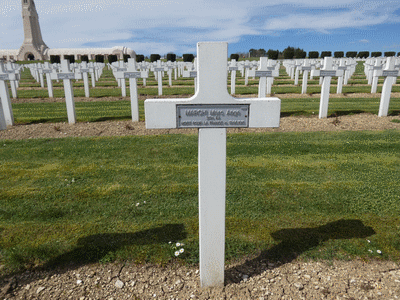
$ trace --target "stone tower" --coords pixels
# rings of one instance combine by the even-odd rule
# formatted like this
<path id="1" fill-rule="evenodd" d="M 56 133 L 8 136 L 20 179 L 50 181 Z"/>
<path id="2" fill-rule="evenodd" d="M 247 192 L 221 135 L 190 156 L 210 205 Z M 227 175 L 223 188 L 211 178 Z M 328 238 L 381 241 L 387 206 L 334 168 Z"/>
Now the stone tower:
<path id="1" fill-rule="evenodd" d="M 24 40 L 22 45 L 19 50 L 17 57 L 18 60 L 41 60 L 48 59 L 46 52 L 47 52 L 48 47 L 43 41 L 40 28 L 38 15 L 35 7 L 34 0 L 21 0 L 22 4 L 22 13 L 24 32 Z"/>

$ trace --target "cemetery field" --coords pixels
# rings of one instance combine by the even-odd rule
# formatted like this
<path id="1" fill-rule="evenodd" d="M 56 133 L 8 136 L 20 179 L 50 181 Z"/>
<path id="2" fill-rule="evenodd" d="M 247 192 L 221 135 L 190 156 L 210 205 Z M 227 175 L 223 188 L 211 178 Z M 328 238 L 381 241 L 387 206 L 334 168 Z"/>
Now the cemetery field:
<path id="1" fill-rule="evenodd" d="M 11 99 L 16 126 L 0 132 L 0 275 L 42 266 L 53 267 L 75 262 L 79 264 L 102 263 L 127 260 L 135 263 L 170 264 L 197 264 L 199 254 L 198 229 L 198 143 L 196 130 L 178 134 L 173 130 L 150 132 L 144 128 L 144 100 L 151 98 L 187 98 L 194 94 L 194 78 L 178 78 L 169 88 L 167 76 L 163 81 L 163 95 L 159 97 L 157 83 L 152 74 L 144 87 L 143 79 L 138 79 L 139 108 L 140 122 L 132 122 L 128 88 L 124 98 L 110 70 L 105 70 L 94 88 L 90 88 L 90 97 L 86 99 L 82 81 L 73 81 L 77 123 L 69 126 L 62 82 L 54 84 L 54 98 L 49 98 L 47 88 L 41 88 L 25 69 L 18 90 L 18 99 Z M 377 93 L 372 94 L 360 64 L 342 94 L 336 94 L 336 79 L 332 80 L 328 114 L 330 118 L 318 120 L 321 87 L 318 80 L 309 80 L 307 94 L 301 94 L 301 79 L 296 86 L 283 69 L 272 85 L 272 95 L 281 98 L 281 128 L 249 133 L 245 130 L 228 130 L 227 145 L 226 244 L 226 258 L 230 263 L 248 258 L 265 258 L 272 263 L 298 260 L 400 260 L 400 189 L 397 181 L 400 176 L 400 79 L 393 85 L 388 117 L 377 118 L 383 81 L 379 80 Z M 249 78 L 248 86 L 238 71 L 235 97 L 257 97 L 259 81 Z M 182 247 L 185 251 L 177 257 L 173 253 Z M 107 131 L 104 126 L 113 126 L 113 130 Z M 185 244 L 177 248 L 176 242 Z"/>
<path id="2" fill-rule="evenodd" d="M 174 134 L 170 135 L 19 140 L 3 140 L 0 144 L 0 197 L 2 201 L 0 212 L 0 261 L 3 273 L 43 265 L 52 267 L 72 262 L 83 263 L 119 261 L 124 260 L 165 264 L 171 262 L 198 263 L 197 135 Z M 400 257 L 400 204 L 398 180 L 400 176 L 400 134 L 398 130 L 383 131 L 229 134 L 227 140 L 226 254 L 228 261 L 261 255 L 273 262 L 297 259 L 305 260 L 361 259 L 368 260 L 382 259 L 398 261 Z M 184 253 L 176 259 L 172 245 L 177 242 L 183 243 Z"/>

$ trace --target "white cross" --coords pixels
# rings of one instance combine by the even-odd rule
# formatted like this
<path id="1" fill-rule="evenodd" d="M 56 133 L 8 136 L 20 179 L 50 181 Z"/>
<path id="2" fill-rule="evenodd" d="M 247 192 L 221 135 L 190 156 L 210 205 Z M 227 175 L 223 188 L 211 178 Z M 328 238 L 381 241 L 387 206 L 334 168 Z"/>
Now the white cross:
<path id="1" fill-rule="evenodd" d="M 278 77 L 279 75 L 279 69 L 278 69 L 272 64 L 272 60 L 267 60 L 269 59 L 265 57 L 261 57 L 260 60 L 260 65 L 258 69 L 259 70 L 253 70 L 249 71 L 249 76 L 259 77 L 260 78 L 259 83 L 258 94 L 258 98 L 262 98 L 266 97 L 266 94 L 271 94 L 272 81 L 274 77 Z"/>
<path id="2" fill-rule="evenodd" d="M 386 63 L 384 70 L 378 71 L 376 75 L 386 77 L 383 84 L 379 110 L 378 117 L 387 116 L 390 102 L 390 98 L 391 94 L 392 86 L 400 75 L 400 71 L 397 69 L 395 69 L 395 65 L 396 57 L 388 57 Z"/>
<path id="3" fill-rule="evenodd" d="M 236 73 L 238 69 L 236 60 L 234 59 L 232 59 L 229 64 L 228 70 L 231 72 L 231 94 L 235 94 L 236 78 Z"/>
<path id="4" fill-rule="evenodd" d="M 379 76 L 383 76 L 380 74 L 382 74 L 381 70 L 383 69 L 383 63 L 381 59 L 376 57 L 374 65 L 370 68 L 373 70 L 372 76 L 372 80 L 371 93 L 375 93 L 377 92 L 377 88 Z"/>
<path id="5" fill-rule="evenodd" d="M 159 60 L 158 59 L 157 64 L 154 68 L 154 73 L 156 78 L 158 82 L 158 94 L 159 96 L 162 95 L 162 79 L 163 73 L 165 70 L 165 69 L 161 64 L 161 60 Z"/>
<path id="6" fill-rule="evenodd" d="M 84 80 L 84 85 L 85 97 L 90 97 L 89 83 L 88 78 L 89 69 L 86 61 L 82 61 L 84 62 L 81 62 L 80 67 L 79 69 L 82 74 L 83 82 Z"/>
<path id="7" fill-rule="evenodd" d="M 330 88 L 331 77 L 336 76 L 343 76 L 343 70 L 333 70 L 333 64 L 332 57 L 324 57 L 324 64 L 322 70 L 312 70 L 311 72 L 312 76 L 320 76 L 320 78 L 323 78 L 322 82 L 319 113 L 319 119 L 327 117 L 329 98 Z"/>
<path id="8" fill-rule="evenodd" d="M 339 70 L 343 70 L 344 74 L 339 74 L 338 78 L 337 89 L 337 94 L 341 94 L 342 93 L 342 89 L 343 85 L 344 77 L 348 68 L 349 67 L 345 65 L 346 63 L 344 59 L 340 59 L 339 66 L 336 68 Z"/>
<path id="9" fill-rule="evenodd" d="M 19 69 L 16 68 L 16 65 L 10 62 L 8 62 L 6 66 L 7 68 L 7 72 L 15 74 L 14 78 L 10 79 L 10 85 L 12 93 L 12 96 L 15 100 L 17 97 L 17 89 L 18 81 L 20 77 L 20 73 Z"/>
<path id="10" fill-rule="evenodd" d="M 15 73 L 8 73 L 5 69 L 4 65 L 2 61 L 0 61 L 0 95 L 2 106 L 2 115 L 4 118 L 6 126 L 7 125 L 14 125 L 14 120 L 12 107 L 9 92 L 8 85 L 6 81 L 13 80 L 15 80 Z"/>
<path id="11" fill-rule="evenodd" d="M 135 59 L 129 58 L 128 61 L 128 65 L 125 71 L 119 71 L 115 72 L 115 75 L 118 80 L 125 82 L 126 78 L 130 79 L 129 80 L 130 91 L 131 107 L 132 121 L 134 122 L 139 121 L 139 112 L 138 101 L 137 82 L 137 78 L 147 78 L 147 72 L 144 71 L 140 72 L 136 70 L 136 63 Z"/>
<path id="12" fill-rule="evenodd" d="M 80 76 L 70 71 L 70 69 L 69 60 L 62 60 L 61 63 L 61 73 L 51 73 L 52 79 L 62 79 L 63 81 L 64 89 L 66 104 L 68 119 L 69 124 L 73 124 L 76 123 L 75 103 L 74 102 L 73 87 L 71 81 L 72 79 L 76 79 Z"/>
<path id="13" fill-rule="evenodd" d="M 310 62 L 310 60 L 306 59 L 303 61 L 303 65 L 302 65 L 297 68 L 299 71 L 303 71 L 302 89 L 302 92 L 300 93 L 304 94 L 307 93 L 307 87 L 308 75 L 312 68 Z"/>
<path id="14" fill-rule="evenodd" d="M 198 89 L 194 96 L 188 99 L 149 99 L 145 101 L 145 110 L 146 128 L 150 129 L 163 128 L 199 128 L 198 157 L 199 191 L 199 231 L 200 253 L 200 282 L 202 287 L 213 286 L 222 286 L 224 282 L 225 210 L 226 170 L 226 127 L 279 127 L 280 111 L 280 99 L 276 98 L 246 99 L 236 99 L 229 95 L 227 89 L 227 64 L 228 44 L 224 42 L 203 42 L 197 44 L 197 69 Z"/>

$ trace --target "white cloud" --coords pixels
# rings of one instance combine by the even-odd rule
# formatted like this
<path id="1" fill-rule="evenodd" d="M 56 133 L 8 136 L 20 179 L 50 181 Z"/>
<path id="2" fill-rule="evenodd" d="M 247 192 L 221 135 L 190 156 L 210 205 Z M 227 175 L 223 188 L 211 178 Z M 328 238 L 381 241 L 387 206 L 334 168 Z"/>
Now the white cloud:
<path id="1" fill-rule="evenodd" d="M 195 51 L 196 43 L 200 41 L 226 41 L 230 43 L 237 43 L 245 36 L 276 35 L 286 30 L 297 29 L 330 34 L 338 29 L 359 27 L 400 22 L 399 16 L 395 13 L 400 7 L 400 0 L 326 0 L 322 1 L 308 0 L 257 0 L 246 2 L 235 0 L 107 0 L 35 0 L 43 36 L 45 42 L 50 48 L 63 47 L 111 47 L 117 45 L 131 45 L 134 51 L 146 53 L 154 52 L 161 53 L 172 51 L 178 53 Z M 0 35 L 0 47 L 19 48 L 23 40 L 20 0 L 0 0 Z"/>

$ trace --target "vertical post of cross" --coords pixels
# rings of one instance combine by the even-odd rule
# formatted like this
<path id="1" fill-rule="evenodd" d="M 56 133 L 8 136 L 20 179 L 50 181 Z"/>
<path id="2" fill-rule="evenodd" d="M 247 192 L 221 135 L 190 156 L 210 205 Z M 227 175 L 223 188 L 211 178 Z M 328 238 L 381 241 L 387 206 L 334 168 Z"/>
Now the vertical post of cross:
<path id="1" fill-rule="evenodd" d="M 2 105 L 3 114 L 5 121 L 6 125 L 10 125 L 10 126 L 14 125 L 14 120 L 12 107 L 10 97 L 7 81 L 11 79 L 15 78 L 15 74 L 9 73 L 6 72 L 4 65 L 2 61 L 0 61 L 0 98 Z"/>
<path id="2" fill-rule="evenodd" d="M 382 91 L 378 116 L 380 117 L 385 116 L 387 116 L 390 102 L 390 98 L 393 84 L 396 82 L 398 75 L 399 77 L 400 71 L 397 69 L 395 69 L 395 62 L 396 58 L 394 57 L 388 57 L 386 63 L 384 70 L 382 70 L 382 76 L 386 77 L 384 81 L 384 83 L 382 87 Z"/>
<path id="3" fill-rule="evenodd" d="M 69 124 L 73 124 L 76 123 L 75 103 L 74 102 L 73 88 L 72 86 L 71 79 L 75 79 L 75 75 L 74 73 L 70 71 L 70 67 L 69 62 L 68 60 L 62 60 L 61 63 L 61 69 L 62 73 L 59 73 L 58 76 L 59 79 L 63 79 L 64 88 L 67 111 L 68 119 Z"/>

